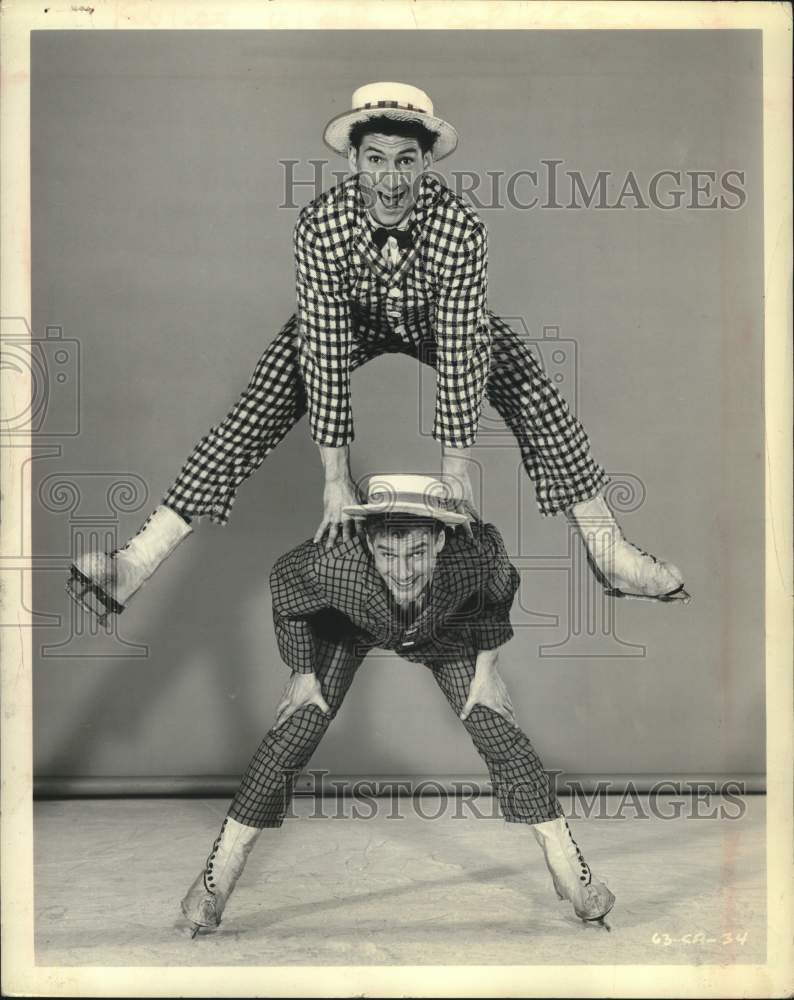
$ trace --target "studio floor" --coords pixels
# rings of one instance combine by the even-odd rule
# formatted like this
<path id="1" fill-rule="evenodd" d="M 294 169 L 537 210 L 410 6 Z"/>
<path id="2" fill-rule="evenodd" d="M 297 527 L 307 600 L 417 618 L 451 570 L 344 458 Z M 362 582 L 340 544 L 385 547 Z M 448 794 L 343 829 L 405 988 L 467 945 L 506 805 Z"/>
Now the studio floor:
<path id="1" fill-rule="evenodd" d="M 122 799 L 42 801 L 35 804 L 35 935 L 37 964 L 46 966 L 403 965 L 669 964 L 755 963 L 765 961 L 765 799 L 759 794 L 742 799 L 739 818 L 691 818 L 689 800 L 657 800 L 657 812 L 684 805 L 680 818 L 665 819 L 629 805 L 622 818 L 573 818 L 570 799 L 561 798 L 573 832 L 594 872 L 605 880 L 618 898 L 609 920 L 611 932 L 576 919 L 568 903 L 558 902 L 539 849 L 528 827 L 505 823 L 494 814 L 488 797 L 469 804 L 435 798 L 412 800 L 295 800 L 294 814 L 280 831 L 264 831 L 228 905 L 219 931 L 191 940 L 178 903 L 204 863 L 226 810 L 226 799 Z M 736 815 L 737 805 L 714 798 L 710 807 Z"/>

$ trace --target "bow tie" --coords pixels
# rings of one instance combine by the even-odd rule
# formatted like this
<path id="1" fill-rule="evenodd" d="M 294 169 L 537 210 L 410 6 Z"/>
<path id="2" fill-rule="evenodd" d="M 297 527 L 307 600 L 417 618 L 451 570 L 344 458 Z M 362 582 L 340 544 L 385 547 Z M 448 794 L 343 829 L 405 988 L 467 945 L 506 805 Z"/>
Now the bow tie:
<path id="1" fill-rule="evenodd" d="M 379 250 L 382 250 L 389 237 L 393 237 L 401 251 L 408 248 L 413 244 L 412 235 L 410 230 L 402 230 L 394 228 L 379 227 L 375 229 L 372 235 L 373 241 Z"/>

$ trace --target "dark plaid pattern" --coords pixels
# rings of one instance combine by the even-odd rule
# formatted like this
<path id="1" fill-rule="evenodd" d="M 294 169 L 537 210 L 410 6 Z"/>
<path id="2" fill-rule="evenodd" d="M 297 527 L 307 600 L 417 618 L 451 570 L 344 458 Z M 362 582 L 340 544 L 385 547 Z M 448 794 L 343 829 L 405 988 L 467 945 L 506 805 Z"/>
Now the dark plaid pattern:
<path id="1" fill-rule="evenodd" d="M 349 375 L 359 366 L 384 353 L 404 353 L 436 368 L 437 392 L 433 434 L 443 443 L 461 446 L 474 442 L 484 393 L 516 437 L 526 470 L 533 481 L 541 514 L 554 514 L 594 495 L 609 479 L 590 455 L 588 436 L 530 351 L 508 325 L 486 309 L 487 234 L 472 210 L 434 179 L 424 176 L 415 210 L 414 241 L 394 269 L 382 258 L 372 236 L 377 227 L 366 210 L 355 178 L 333 189 L 302 210 L 295 232 L 296 280 L 299 308 L 264 352 L 243 395 L 225 419 L 201 439 L 163 500 L 169 507 L 189 517 L 208 515 L 215 523 L 226 524 L 238 488 L 308 409 L 312 434 L 320 445 L 342 445 L 353 438 Z"/>
<path id="2" fill-rule="evenodd" d="M 296 776 L 306 767 L 342 702 L 363 657 L 350 642 L 318 639 L 315 656 L 318 676 L 324 696 L 332 711 L 329 717 L 313 706 L 307 706 L 294 713 L 283 725 L 268 732 L 250 762 L 229 810 L 229 815 L 239 822 L 254 827 L 280 827 L 291 802 Z M 463 724 L 486 765 L 505 821 L 532 824 L 558 818 L 562 813 L 548 777 L 529 739 L 520 728 L 489 708 L 477 705 Z M 459 715 L 467 699 L 476 659 L 469 653 L 460 657 L 430 666 L 434 677 L 455 713 Z"/>
<path id="3" fill-rule="evenodd" d="M 238 822 L 257 827 L 280 827 L 292 797 L 295 779 L 306 766 L 340 706 L 363 657 L 351 644 L 342 641 L 318 639 L 316 646 L 317 676 L 332 714 L 327 716 L 313 704 L 299 709 L 279 728 L 270 728 L 249 764 L 228 812 Z"/>
<path id="4" fill-rule="evenodd" d="M 317 637 L 341 638 L 359 652 L 375 647 L 396 651 L 405 658 L 419 663 L 430 663 L 501 646 L 513 636 L 509 615 L 520 577 L 509 561 L 500 534 L 493 525 L 476 522 L 472 526 L 473 540 L 460 531 L 449 532 L 420 609 L 403 609 L 394 602 L 374 565 L 365 541 L 357 538 L 336 545 L 330 550 L 309 540 L 278 559 L 270 578 L 276 636 L 282 659 L 293 672 L 317 672 Z"/>

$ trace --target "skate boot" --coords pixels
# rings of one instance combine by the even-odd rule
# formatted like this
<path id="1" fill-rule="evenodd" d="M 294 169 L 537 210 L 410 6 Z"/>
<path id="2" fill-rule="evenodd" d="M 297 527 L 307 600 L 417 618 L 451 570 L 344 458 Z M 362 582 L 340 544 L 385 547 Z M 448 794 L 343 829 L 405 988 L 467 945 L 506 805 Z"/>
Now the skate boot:
<path id="1" fill-rule="evenodd" d="M 568 513 L 579 529 L 587 551 L 588 560 L 599 582 L 604 586 L 607 596 L 666 602 L 680 601 L 687 604 L 692 599 L 685 589 L 681 572 L 675 565 L 661 561 L 626 540 L 603 495 L 574 505 Z"/>
<path id="2" fill-rule="evenodd" d="M 122 548 L 111 553 L 93 551 L 83 554 L 72 563 L 71 575 L 66 588 L 71 597 L 82 607 L 95 615 L 99 624 L 104 625 L 109 614 L 120 614 L 133 596 L 192 529 L 185 520 L 168 507 L 160 504 L 149 517 L 135 536 Z"/>
<path id="3" fill-rule="evenodd" d="M 219 926 L 224 908 L 244 868 L 248 855 L 262 831 L 258 828 L 241 824 L 227 815 L 222 825 L 220 834 L 215 841 L 204 868 L 191 886 L 181 903 L 181 911 L 193 927 L 192 938 L 202 929 L 213 931 Z"/>
<path id="4" fill-rule="evenodd" d="M 571 902 L 577 916 L 586 921 L 600 921 L 608 931 L 610 929 L 603 919 L 615 904 L 615 897 L 604 883 L 594 878 L 563 816 L 554 820 L 535 824 L 531 828 L 542 849 L 558 897 Z"/>

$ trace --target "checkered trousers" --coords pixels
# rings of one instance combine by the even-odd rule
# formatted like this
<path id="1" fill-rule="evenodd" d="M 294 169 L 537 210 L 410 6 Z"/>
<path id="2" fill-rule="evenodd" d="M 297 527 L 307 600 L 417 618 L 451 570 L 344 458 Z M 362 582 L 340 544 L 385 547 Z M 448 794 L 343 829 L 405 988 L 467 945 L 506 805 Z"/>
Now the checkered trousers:
<path id="1" fill-rule="evenodd" d="M 238 489 L 307 410 L 307 400 L 298 364 L 298 317 L 292 316 L 263 354 L 244 393 L 226 417 L 199 441 L 162 501 L 177 512 L 192 517 L 208 515 L 214 523 L 226 524 Z M 539 509 L 544 516 L 559 513 L 579 501 L 592 497 L 608 480 L 605 470 L 592 459 L 587 434 L 528 348 L 502 318 L 489 314 L 492 343 L 486 396 L 516 437 L 526 471 L 534 484 Z M 404 353 L 435 367 L 435 344 L 417 339 L 407 326 L 401 336 L 384 326 L 356 330 L 347 361 L 351 370 L 384 353 Z"/>
<path id="2" fill-rule="evenodd" d="M 292 799 L 296 777 L 307 765 L 333 718 L 338 711 L 362 659 L 351 645 L 341 642 L 319 641 L 318 646 L 318 675 L 324 696 L 332 711 L 328 717 L 313 705 L 301 708 L 279 727 L 268 732 L 250 762 L 229 810 L 229 815 L 240 823 L 260 828 L 281 826 Z M 463 723 L 486 766 L 505 821 L 532 824 L 558 818 L 562 813 L 550 781 L 529 739 L 520 728 L 490 709 L 477 704 Z M 432 674 L 455 713 L 459 715 L 467 699 L 475 668 L 474 656 L 466 656 L 431 666 Z"/>

